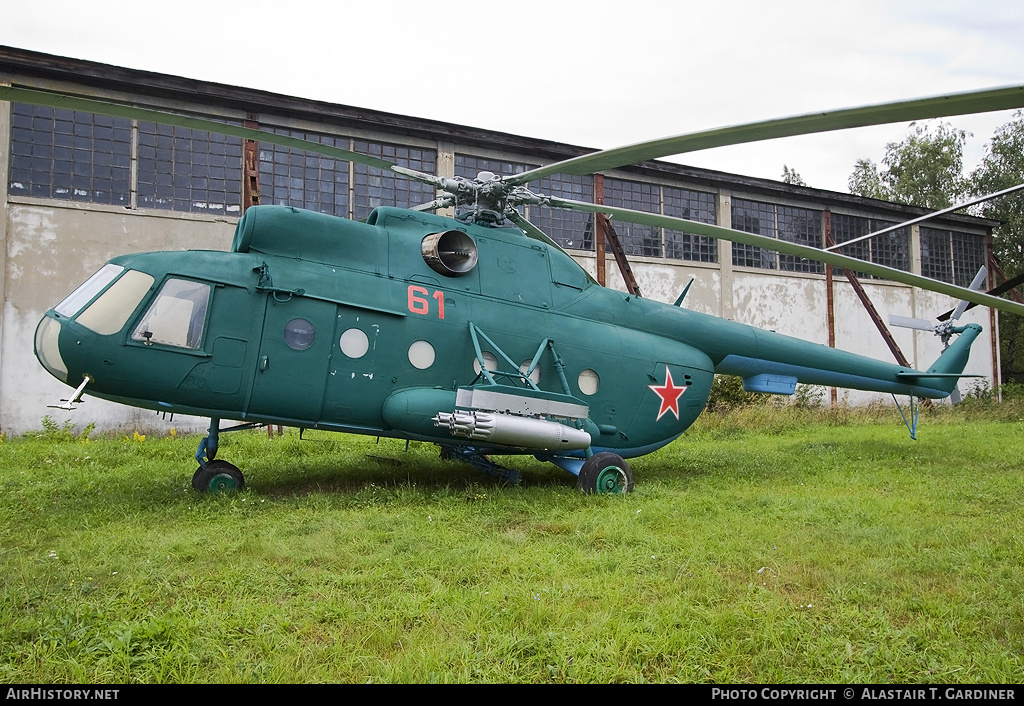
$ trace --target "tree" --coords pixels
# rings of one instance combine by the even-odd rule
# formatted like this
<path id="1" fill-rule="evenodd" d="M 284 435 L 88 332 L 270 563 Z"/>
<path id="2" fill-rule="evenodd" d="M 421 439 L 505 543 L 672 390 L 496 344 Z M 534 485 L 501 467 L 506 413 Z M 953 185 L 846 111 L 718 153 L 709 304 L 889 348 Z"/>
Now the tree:
<path id="1" fill-rule="evenodd" d="M 798 172 L 784 164 L 782 175 L 782 181 L 787 184 L 802 186 L 807 186 L 807 185 Z"/>
<path id="2" fill-rule="evenodd" d="M 854 194 L 933 209 L 945 208 L 960 200 L 968 190 L 968 183 L 963 174 L 963 147 L 968 133 L 941 122 L 933 132 L 930 125 L 911 123 L 911 131 L 902 143 L 887 143 L 881 171 L 870 159 L 858 159 L 848 180 L 849 190 Z"/>
<path id="3" fill-rule="evenodd" d="M 848 187 L 851 193 L 865 197 L 886 200 L 890 200 L 890 195 L 883 184 L 880 172 L 874 162 L 869 159 L 858 159 L 854 166 L 854 170 L 848 180 Z"/>
<path id="4" fill-rule="evenodd" d="M 1012 121 L 998 128 L 986 148 L 986 154 L 970 177 L 973 192 L 977 195 L 993 193 L 1024 182 L 1024 113 L 1017 111 Z M 993 250 L 1007 276 L 1012 278 L 1024 271 L 1024 194 L 1016 193 L 981 204 L 978 210 L 979 215 L 1004 222 L 993 233 Z M 1001 314 L 1000 321 L 1003 377 L 1004 381 L 1024 382 L 1024 320 L 1020 316 Z"/>
<path id="5" fill-rule="evenodd" d="M 986 154 L 971 175 L 972 191 L 977 195 L 992 193 L 1024 183 L 1024 112 L 1017 110 L 1012 121 L 998 128 L 986 148 Z M 1004 221 L 1003 225 L 994 230 L 994 250 L 1008 276 L 1013 276 L 1024 271 L 1024 194 L 1016 193 L 980 204 L 979 213 L 984 217 Z"/>

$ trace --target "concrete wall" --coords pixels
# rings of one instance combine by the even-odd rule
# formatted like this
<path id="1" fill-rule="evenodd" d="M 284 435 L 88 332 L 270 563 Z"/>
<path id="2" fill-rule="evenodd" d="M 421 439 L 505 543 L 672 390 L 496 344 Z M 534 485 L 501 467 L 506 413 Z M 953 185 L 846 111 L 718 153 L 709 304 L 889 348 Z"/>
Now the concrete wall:
<path id="1" fill-rule="evenodd" d="M 177 417 L 171 422 L 148 412 L 87 397 L 85 403 L 73 412 L 46 407 L 68 397 L 71 389 L 48 374 L 33 355 L 34 330 L 42 316 L 114 255 L 154 250 L 229 249 L 235 220 L 207 218 L 180 214 L 128 211 L 123 209 L 69 204 L 51 200 L 7 202 L 3 221 L 4 243 L 4 303 L 0 324 L 0 430 L 13 434 L 40 428 L 43 416 L 48 414 L 59 423 L 69 420 L 80 428 L 91 422 L 104 429 L 123 427 L 193 430 L 206 427 L 208 421 Z"/>

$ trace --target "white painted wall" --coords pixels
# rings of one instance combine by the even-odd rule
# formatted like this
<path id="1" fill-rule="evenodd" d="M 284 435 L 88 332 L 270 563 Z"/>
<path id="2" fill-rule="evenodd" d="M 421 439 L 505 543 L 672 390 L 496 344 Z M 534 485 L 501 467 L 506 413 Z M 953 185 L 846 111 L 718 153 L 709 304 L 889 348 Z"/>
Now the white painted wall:
<path id="1" fill-rule="evenodd" d="M 171 423 L 150 411 L 139 410 L 85 396 L 87 401 L 74 412 L 48 408 L 73 391 L 41 368 L 33 353 L 34 330 L 42 316 L 114 255 L 154 250 L 229 249 L 234 229 L 234 220 L 67 204 L 50 200 L 37 202 L 8 202 L 2 231 L 6 232 L 4 302 L 0 327 L 0 361 L 0 430 L 13 434 L 40 428 L 42 418 L 48 414 L 60 424 L 70 420 L 79 429 L 92 422 L 102 429 L 125 428 L 198 430 L 207 427 L 208 421 L 178 416 Z"/>

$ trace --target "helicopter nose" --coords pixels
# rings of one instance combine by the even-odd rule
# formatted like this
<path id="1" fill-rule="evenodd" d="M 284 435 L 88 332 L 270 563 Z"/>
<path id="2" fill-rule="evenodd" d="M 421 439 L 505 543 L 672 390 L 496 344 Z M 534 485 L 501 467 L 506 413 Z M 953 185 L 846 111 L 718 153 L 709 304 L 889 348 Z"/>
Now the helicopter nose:
<path id="1" fill-rule="evenodd" d="M 45 369 L 56 378 L 66 383 L 68 378 L 68 370 L 59 350 L 59 337 L 61 329 L 61 323 L 56 319 L 50 316 L 44 316 L 37 326 L 34 343 L 35 355 Z"/>

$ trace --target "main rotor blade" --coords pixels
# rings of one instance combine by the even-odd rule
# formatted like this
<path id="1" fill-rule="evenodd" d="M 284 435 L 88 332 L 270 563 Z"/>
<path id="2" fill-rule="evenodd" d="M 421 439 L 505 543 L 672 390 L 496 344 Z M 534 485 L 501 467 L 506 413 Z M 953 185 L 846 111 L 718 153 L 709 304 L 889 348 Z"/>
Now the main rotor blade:
<path id="1" fill-rule="evenodd" d="M 550 197 L 547 205 L 573 210 L 606 214 L 614 220 L 672 229 L 757 247 L 860 272 L 866 272 L 893 281 L 899 282 L 1012 313 L 1024 314 L 1024 305 L 972 290 L 889 267 L 812 247 L 714 225 L 663 215 L 610 206 Z"/>
<path id="2" fill-rule="evenodd" d="M 1005 87 L 823 112 L 713 129 L 648 141 L 592 153 L 523 172 L 506 179 L 513 184 L 521 184 L 555 174 L 584 175 L 668 156 L 718 147 L 785 137 L 890 123 L 986 112 L 1024 107 L 1024 86 Z"/>
<path id="3" fill-rule="evenodd" d="M 0 85 L 0 100 L 94 113 L 108 116 L 147 121 L 193 129 L 300 149 L 347 161 L 355 162 L 383 170 L 391 170 L 394 164 L 383 159 L 311 141 L 260 130 L 222 123 L 217 121 L 116 103 L 44 91 Z"/>
<path id="4" fill-rule="evenodd" d="M 992 289 L 988 290 L 987 294 L 995 296 L 1007 292 L 1024 283 L 1024 272 L 998 286 Z M 936 318 L 940 321 L 947 321 L 952 315 L 955 310 L 949 310 Z M 971 303 L 965 309 L 965 311 L 974 308 L 977 304 Z"/>
<path id="5" fill-rule="evenodd" d="M 825 249 L 829 251 L 839 250 L 849 245 L 913 225 L 980 203 L 1009 194 L 1024 188 L 1024 183 L 1003 190 L 971 199 L 935 212 L 869 233 Z"/>

